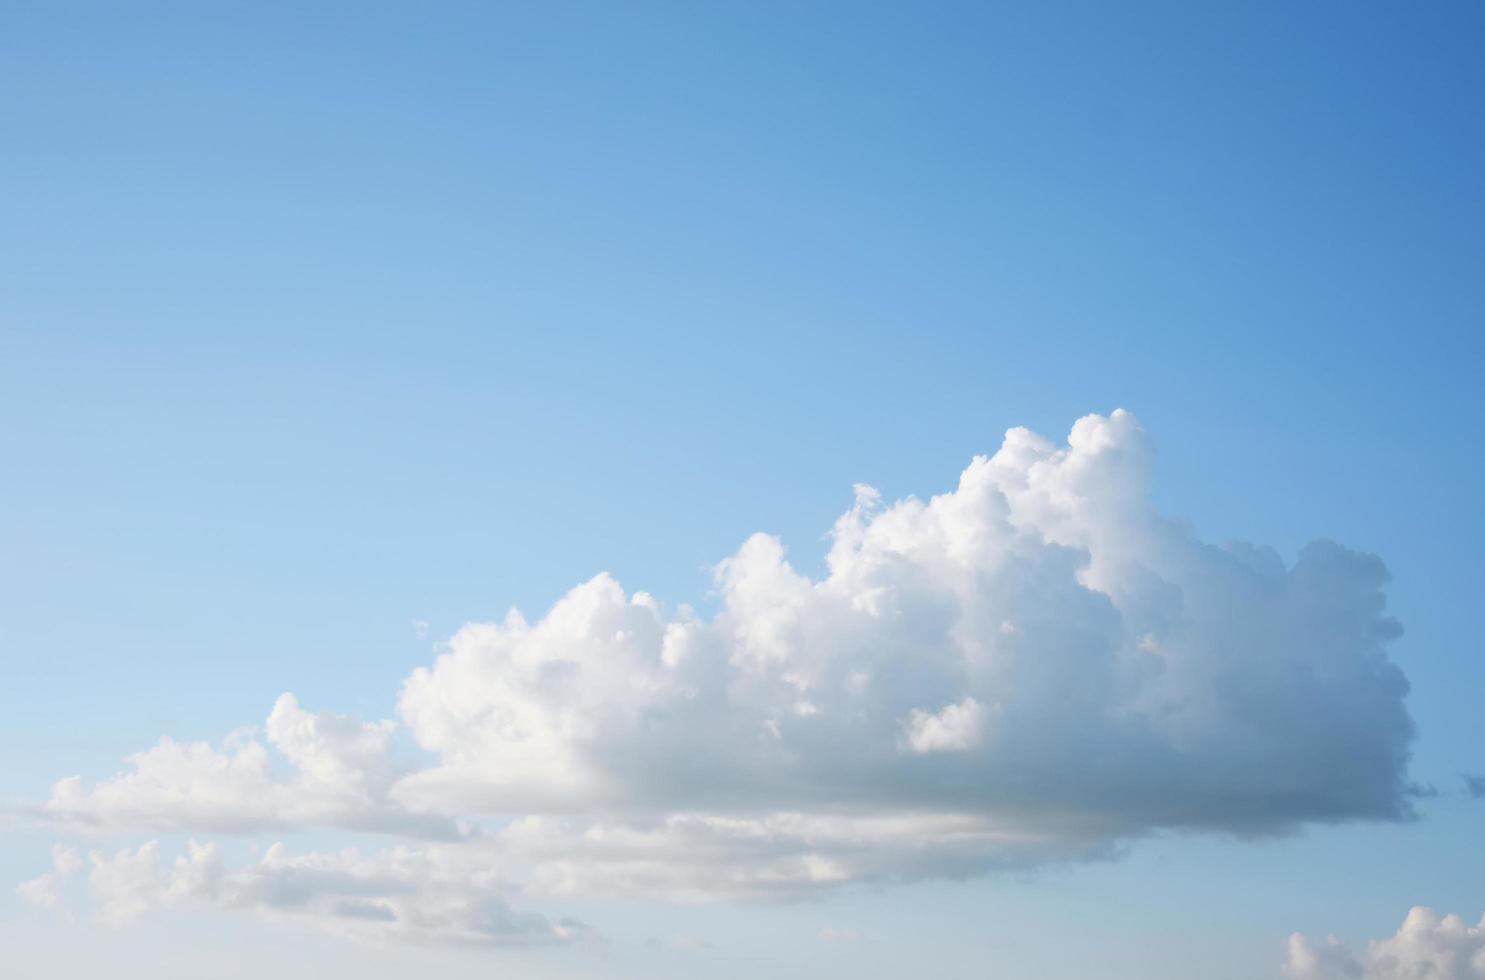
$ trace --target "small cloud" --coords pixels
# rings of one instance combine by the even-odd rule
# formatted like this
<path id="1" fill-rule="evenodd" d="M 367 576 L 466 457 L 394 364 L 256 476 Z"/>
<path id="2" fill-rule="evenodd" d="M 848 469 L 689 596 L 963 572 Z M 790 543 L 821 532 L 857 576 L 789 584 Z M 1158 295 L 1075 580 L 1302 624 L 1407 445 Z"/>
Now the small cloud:
<path id="1" fill-rule="evenodd" d="M 15 887 L 15 893 L 26 901 L 40 908 L 55 909 L 61 904 L 61 885 L 82 867 L 82 859 L 76 850 L 57 843 L 53 848 L 53 869 L 35 879 L 23 882 Z"/>
<path id="2" fill-rule="evenodd" d="M 1463 783 L 1466 794 L 1473 799 L 1485 799 L 1485 775 L 1466 773 L 1461 773 L 1460 777 Z"/>
<path id="3" fill-rule="evenodd" d="M 1408 914 L 1394 936 L 1370 941 L 1364 949 L 1354 948 L 1332 936 L 1323 941 L 1313 941 L 1298 932 L 1290 937 L 1283 975 L 1290 980 L 1398 980 L 1427 977 L 1437 980 L 1467 980 L 1480 976 L 1479 967 L 1485 960 L 1485 920 L 1473 926 L 1457 915 L 1441 915 L 1426 907 L 1415 907 Z"/>
<path id="4" fill-rule="evenodd" d="M 430 624 L 427 620 L 419 619 L 412 619 L 412 626 L 418 639 L 426 639 L 430 631 Z"/>
<path id="5" fill-rule="evenodd" d="M 854 942 L 859 939 L 859 933 L 853 929 L 830 927 L 824 927 L 818 934 L 818 938 L 823 941 L 833 943 Z"/>
<path id="6" fill-rule="evenodd" d="M 967 697 L 961 701 L 947 705 L 937 714 L 916 708 L 904 724 L 906 744 L 913 753 L 922 754 L 937 752 L 966 752 L 980 742 L 985 712 L 983 705 L 972 697 Z"/>

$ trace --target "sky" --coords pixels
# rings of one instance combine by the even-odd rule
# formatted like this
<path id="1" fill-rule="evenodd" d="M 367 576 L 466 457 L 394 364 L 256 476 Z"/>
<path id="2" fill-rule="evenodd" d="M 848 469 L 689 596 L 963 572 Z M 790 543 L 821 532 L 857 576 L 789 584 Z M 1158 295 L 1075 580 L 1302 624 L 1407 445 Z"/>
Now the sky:
<path id="1" fill-rule="evenodd" d="M 400 976 L 573 978 L 902 977 L 1160 980 L 1485 978 L 1485 730 L 1481 716 L 1478 382 L 1485 295 L 1484 11 L 1476 3 L 1385 4 L 84 4 L 0 4 L 0 772 L 0 934 L 8 977 Z"/>

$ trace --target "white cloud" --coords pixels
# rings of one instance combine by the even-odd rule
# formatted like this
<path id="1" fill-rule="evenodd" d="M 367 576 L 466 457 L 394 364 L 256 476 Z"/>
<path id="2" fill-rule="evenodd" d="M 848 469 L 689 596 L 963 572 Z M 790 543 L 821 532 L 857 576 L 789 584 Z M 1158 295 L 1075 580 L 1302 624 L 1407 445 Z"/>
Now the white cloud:
<path id="1" fill-rule="evenodd" d="M 53 869 L 36 878 L 23 882 L 16 887 L 16 893 L 27 902 L 42 908 L 57 908 L 61 902 L 60 890 L 64 882 L 80 870 L 82 864 L 80 855 L 73 849 L 57 843 L 52 849 Z"/>
<path id="2" fill-rule="evenodd" d="M 92 869 L 89 878 L 94 894 L 101 903 L 104 918 L 119 925 L 137 918 L 158 904 L 173 904 L 187 899 L 214 894 L 220 886 L 224 875 L 217 847 L 191 842 L 186 853 L 170 865 L 162 864 L 158 842 L 151 842 L 134 849 L 123 849 L 110 856 L 98 850 L 89 853 Z"/>
<path id="3" fill-rule="evenodd" d="M 1050 861 L 1094 858 L 1108 853 L 1102 841 L 1071 845 L 1061 827 L 1007 827 L 973 814 L 906 812 L 866 814 L 775 813 L 761 815 L 669 814 L 654 818 L 526 817 L 494 836 L 497 847 L 530 863 L 526 883 L 532 892 L 552 897 L 657 898 L 674 903 L 787 901 L 856 884 L 910 881 L 928 877 L 962 878 L 998 869 L 1017 869 Z"/>
<path id="4" fill-rule="evenodd" d="M 424 943 L 518 946 L 556 944 L 591 938 L 591 929 L 570 919 L 553 922 L 538 914 L 513 911 L 507 899 L 519 889 L 501 877 L 483 850 L 443 845 L 388 849 L 368 855 L 355 850 L 295 855 L 276 843 L 257 862 L 238 869 L 227 869 L 216 846 L 192 843 L 174 862 L 164 862 L 157 841 L 111 854 L 93 851 L 90 881 L 106 920 L 123 923 L 160 906 L 198 903 L 302 921 L 325 930 L 373 941 L 392 939 Z"/>
<path id="5" fill-rule="evenodd" d="M 154 747 L 127 757 L 129 769 L 88 789 L 77 776 L 59 781 L 41 812 L 54 820 L 86 826 L 196 832 L 242 832 L 324 826 L 438 837 L 454 837 L 456 828 L 448 818 L 413 814 L 388 799 L 390 790 L 402 773 L 391 761 L 392 722 L 366 723 L 349 716 L 307 713 L 290 694 L 279 697 L 265 724 L 267 746 L 243 730 L 232 734 L 219 749 L 203 742 L 181 743 L 165 737 Z M 291 779 L 274 776 L 270 748 L 280 753 L 294 773 Z"/>
<path id="6" fill-rule="evenodd" d="M 915 753 L 954 751 L 964 752 L 974 748 L 980 739 L 985 708 L 971 696 L 947 706 L 936 715 L 917 708 L 912 711 L 905 725 L 905 734 L 908 747 Z"/>
<path id="7" fill-rule="evenodd" d="M 1299 933 L 1291 935 L 1284 974 L 1292 980 L 1485 980 L 1485 917 L 1473 928 L 1457 915 L 1440 916 L 1431 909 L 1416 906 L 1410 911 L 1395 936 L 1371 942 L 1364 952 L 1355 952 L 1332 936 L 1318 945 Z"/>
<path id="8" fill-rule="evenodd" d="M 1273 550 L 1246 545 L 1215 548 L 1152 511 L 1148 496 L 1151 447 L 1132 415 L 1080 419 L 1063 449 L 1018 428 L 994 456 L 974 460 L 951 493 L 886 506 L 866 488 L 835 526 L 826 576 L 814 581 L 793 569 L 777 539 L 757 534 L 716 569 L 723 611 L 709 623 L 624 590 L 605 574 L 577 587 L 534 623 L 513 611 L 503 622 L 465 626 L 433 666 L 416 671 L 404 686 L 398 714 L 440 764 L 399 782 L 393 797 L 416 809 L 493 814 L 854 810 L 871 814 L 928 810 L 968 813 L 1002 826 L 1063 826 L 1076 846 L 1167 827 L 1252 833 L 1284 830 L 1305 822 L 1406 816 L 1406 765 L 1413 727 L 1403 704 L 1408 685 L 1385 651 L 1400 628 L 1382 613 L 1386 571 L 1379 560 L 1326 542 L 1311 544 L 1288 568 Z"/>
<path id="9" fill-rule="evenodd" d="M 1279 832 L 1307 823 L 1408 816 L 1406 680 L 1385 652 L 1401 628 L 1385 615 L 1381 561 L 1325 541 L 1308 545 L 1291 566 L 1267 547 L 1209 545 L 1150 506 L 1151 445 L 1131 414 L 1080 419 L 1064 448 L 1015 428 L 994 456 L 974 459 L 951 492 L 887 505 L 868 487 L 834 526 L 825 576 L 814 580 L 793 568 L 777 538 L 756 534 L 715 569 L 721 612 L 708 621 L 598 574 L 532 622 L 513 609 L 501 622 L 467 624 L 403 684 L 397 716 L 435 764 L 409 773 L 391 764 L 392 725 L 304 711 L 289 697 L 274 707 L 264 743 L 244 738 L 218 748 L 165 742 L 130 759 L 130 770 L 90 788 L 63 780 L 45 810 L 56 818 L 105 827 L 243 831 L 311 825 L 447 836 L 458 817 L 511 818 L 502 829 L 458 845 L 426 845 L 417 853 L 466 851 L 501 865 L 533 895 L 642 894 L 678 901 L 786 899 L 855 883 L 952 876 L 1106 855 L 1121 841 L 1161 828 L 1246 834 Z M 268 751 L 283 755 L 293 775 L 274 778 Z"/>

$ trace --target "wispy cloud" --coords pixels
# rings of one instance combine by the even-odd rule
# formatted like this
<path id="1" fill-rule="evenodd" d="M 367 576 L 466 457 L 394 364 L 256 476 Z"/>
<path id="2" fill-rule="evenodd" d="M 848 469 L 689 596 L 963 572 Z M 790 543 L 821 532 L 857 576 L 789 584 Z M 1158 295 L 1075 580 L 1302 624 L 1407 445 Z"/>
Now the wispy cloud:
<path id="1" fill-rule="evenodd" d="M 488 854 L 464 848 L 393 849 L 372 854 L 349 850 L 328 854 L 293 855 L 281 843 L 269 848 L 260 861 L 235 869 L 226 867 L 216 846 L 192 843 L 175 861 L 164 861 L 157 841 L 111 853 L 92 851 L 90 883 L 106 920 L 124 923 L 157 907 L 192 904 L 251 911 L 302 921 L 355 938 L 463 945 L 527 946 L 569 943 L 594 938 L 591 928 L 573 920 L 553 921 L 539 914 L 513 911 L 507 899 L 517 890 L 488 863 Z M 40 904 L 51 904 L 43 886 L 25 896 Z"/>

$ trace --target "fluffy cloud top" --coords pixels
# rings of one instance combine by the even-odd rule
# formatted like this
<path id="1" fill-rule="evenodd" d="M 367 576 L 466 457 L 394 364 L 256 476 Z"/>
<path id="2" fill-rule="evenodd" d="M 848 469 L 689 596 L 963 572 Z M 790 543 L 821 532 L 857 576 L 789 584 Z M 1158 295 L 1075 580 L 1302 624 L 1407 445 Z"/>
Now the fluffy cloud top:
<path id="1" fill-rule="evenodd" d="M 954 875 L 1104 854 L 1119 841 L 1164 828 L 1248 834 L 1278 832 L 1307 823 L 1408 816 L 1406 766 L 1413 728 L 1404 703 L 1408 683 L 1385 652 L 1401 628 L 1384 613 L 1385 568 L 1378 559 L 1325 541 L 1308 545 L 1290 566 L 1268 547 L 1207 544 L 1150 506 L 1151 445 L 1131 414 L 1084 417 L 1061 448 L 1024 429 L 1011 429 L 997 454 L 973 460 L 950 493 L 886 505 L 867 487 L 834 526 L 825 575 L 816 581 L 794 569 L 777 538 L 756 534 L 715 569 L 721 611 L 710 621 L 624 589 L 606 574 L 579 585 L 533 623 L 514 610 L 500 622 L 465 625 L 433 665 L 415 670 L 402 687 L 397 716 L 435 764 L 409 773 L 390 764 L 393 725 L 304 712 L 290 697 L 276 705 L 265 736 L 218 747 L 164 743 L 131 758 L 128 771 L 92 787 L 61 781 L 45 811 L 56 819 L 106 827 L 234 831 L 322 825 L 427 837 L 449 836 L 456 817 L 510 817 L 499 829 L 459 844 L 419 844 L 425 855 L 459 848 L 511 870 L 532 893 L 638 893 L 679 900 L 783 898 L 857 882 Z M 283 756 L 292 775 L 275 777 L 268 752 Z"/>
<path id="2" fill-rule="evenodd" d="M 76 776 L 59 781 L 42 813 L 60 821 L 104 828 L 142 828 L 171 831 L 243 832 L 322 826 L 401 833 L 414 836 L 454 837 L 454 823 L 443 817 L 411 814 L 388 799 L 390 790 L 402 773 L 391 761 L 392 722 L 367 723 L 348 716 L 305 712 L 291 694 L 279 697 L 264 727 L 268 746 L 241 730 L 228 738 L 220 749 L 201 742 L 181 744 L 164 737 L 156 746 L 128 757 L 129 770 L 88 789 Z M 284 758 L 294 774 L 288 781 L 274 776 L 268 745 Z"/>
<path id="3" fill-rule="evenodd" d="M 1284 974 L 1292 980 L 1485 980 L 1485 917 L 1473 928 L 1457 915 L 1440 916 L 1431 909 L 1416 906 L 1409 913 L 1396 934 L 1389 938 L 1371 942 L 1363 953 L 1356 953 L 1332 936 L 1319 945 L 1300 934 L 1291 935 Z"/>

